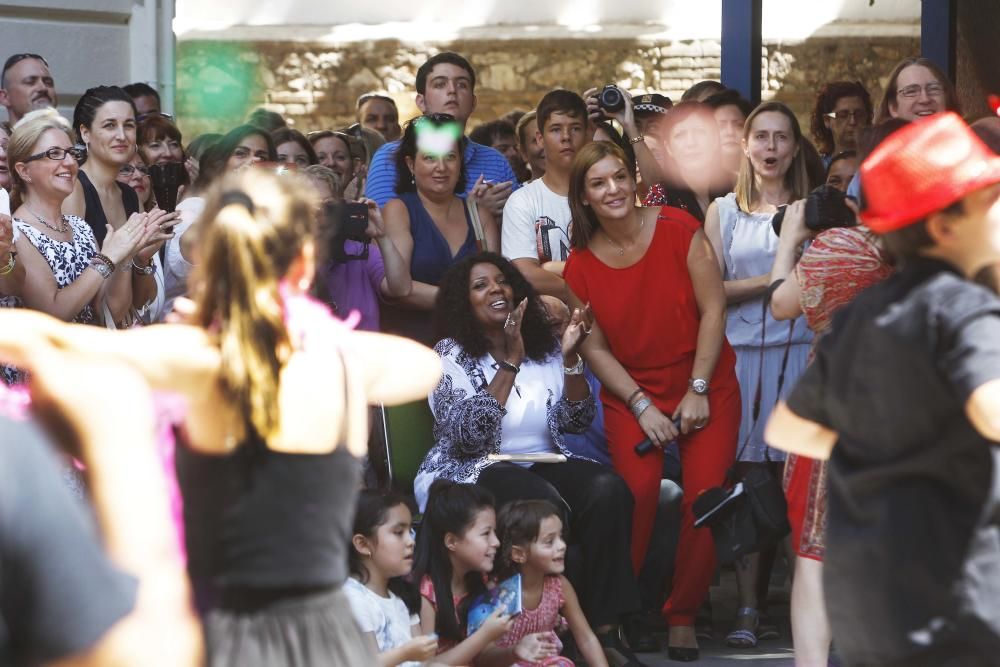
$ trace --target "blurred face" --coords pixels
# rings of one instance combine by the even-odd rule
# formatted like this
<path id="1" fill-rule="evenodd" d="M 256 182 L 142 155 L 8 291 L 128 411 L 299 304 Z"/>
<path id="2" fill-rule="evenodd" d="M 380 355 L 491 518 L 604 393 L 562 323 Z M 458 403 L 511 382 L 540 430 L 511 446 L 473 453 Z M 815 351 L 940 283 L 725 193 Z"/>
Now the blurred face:
<path id="1" fill-rule="evenodd" d="M 117 179 L 119 182 L 129 186 L 137 193 L 139 199 L 140 205 L 144 206 L 149 200 L 151 196 L 151 192 L 150 179 L 147 167 L 139 155 L 134 155 L 131 160 L 120 168 Z"/>
<path id="2" fill-rule="evenodd" d="M 328 167 L 340 176 L 344 184 L 354 178 L 354 164 L 347 145 L 341 138 L 334 136 L 321 138 L 313 144 L 313 148 L 317 155 L 319 164 Z"/>
<path id="3" fill-rule="evenodd" d="M 826 184 L 830 185 L 841 191 L 846 193 L 849 185 L 858 168 L 858 162 L 855 157 L 850 159 L 841 159 L 831 164 L 827 177 Z"/>
<path id="4" fill-rule="evenodd" d="M 735 164 L 738 169 L 738 161 L 742 156 L 741 145 L 745 121 L 745 117 L 739 107 L 735 105 L 725 105 L 714 110 L 714 115 L 719 132 L 721 156 L 730 165 Z"/>
<path id="5" fill-rule="evenodd" d="M 743 150 L 758 177 L 762 179 L 783 179 L 789 168 L 798 150 L 791 122 L 782 112 L 768 111 L 758 114 L 754 119 L 751 128 L 743 142 Z"/>
<path id="6" fill-rule="evenodd" d="M 0 186 L 9 192 L 12 184 L 9 167 L 7 161 L 7 150 L 10 138 L 4 129 L 0 128 Z"/>
<path id="7" fill-rule="evenodd" d="M 565 562 L 566 544 L 562 535 L 562 523 L 559 517 L 554 515 L 541 520 L 538 538 L 528 547 L 527 561 L 535 570 L 549 574 L 562 574 L 565 569 Z"/>
<path id="8" fill-rule="evenodd" d="M 571 319 L 569 308 L 561 299 L 550 295 L 538 295 L 545 309 L 547 320 L 555 337 L 561 340 L 564 333 Z"/>
<path id="9" fill-rule="evenodd" d="M 476 108 L 477 99 L 473 91 L 472 79 L 468 72 L 460 66 L 448 63 L 439 63 L 432 68 L 427 78 L 425 93 L 416 95 L 416 104 L 424 114 L 443 113 L 452 115 L 463 126 Z"/>
<path id="10" fill-rule="evenodd" d="M 387 513 L 387 520 L 377 528 L 372 553 L 373 564 L 378 571 L 386 573 L 390 577 L 405 576 L 411 572 L 413 564 L 414 542 L 412 535 L 412 517 L 408 508 L 404 505 L 398 505 L 391 508 Z"/>
<path id="11" fill-rule="evenodd" d="M 159 139 L 155 139 L 139 147 L 146 161 L 150 164 L 162 164 L 170 162 L 181 162 L 183 159 L 183 151 L 180 142 L 169 137 L 164 137 Z"/>
<path id="12" fill-rule="evenodd" d="M 57 101 L 53 78 L 47 66 L 40 60 L 31 57 L 20 60 L 8 69 L 2 83 L 4 87 L 0 93 L 0 104 L 8 108 L 9 120 L 14 123 L 30 111 L 43 108 L 54 107 Z"/>
<path id="13" fill-rule="evenodd" d="M 379 98 L 371 98 L 362 105 L 358 112 L 358 121 L 363 126 L 378 131 L 388 142 L 399 138 L 401 134 L 396 107 L 386 100 Z"/>
<path id="14" fill-rule="evenodd" d="M 151 95 L 142 95 L 132 98 L 137 111 L 140 116 L 145 114 L 156 113 L 160 112 L 159 103 L 155 97 Z"/>
<path id="15" fill-rule="evenodd" d="M 297 142 L 293 141 L 290 141 L 280 144 L 276 147 L 278 162 L 294 166 L 300 169 L 307 167 L 310 163 L 308 154 L 304 148 Z"/>
<path id="16" fill-rule="evenodd" d="M 459 537 L 449 532 L 446 536 L 446 545 L 451 553 L 453 568 L 457 573 L 463 574 L 469 572 L 491 572 L 499 542 L 495 532 L 496 522 L 494 508 L 486 508 L 478 511 L 473 521 Z"/>
<path id="17" fill-rule="evenodd" d="M 916 119 L 945 111 L 946 100 L 944 88 L 934 75 L 932 71 L 921 65 L 910 65 L 902 70 L 897 78 L 895 101 L 889 103 L 889 112 L 892 117 L 912 121 Z"/>
<path id="18" fill-rule="evenodd" d="M 696 113 L 673 125 L 666 140 L 666 150 L 678 164 L 683 166 L 682 174 L 691 171 L 708 171 L 715 168 L 719 144 L 719 131 L 713 117 Z"/>
<path id="19" fill-rule="evenodd" d="M 439 196 L 453 194 L 461 171 L 461 163 L 456 142 L 452 148 L 443 154 L 427 153 L 418 150 L 415 158 L 407 158 L 406 161 L 414 177 L 418 191 Z"/>
<path id="20" fill-rule="evenodd" d="M 321 202 L 337 201 L 338 195 L 331 188 L 329 182 L 325 179 L 310 176 L 309 179 L 316 191 L 319 197 Z"/>
<path id="21" fill-rule="evenodd" d="M 970 276 L 988 266 L 996 265 L 1000 260 L 1000 184 L 995 184 L 972 192 L 962 200 L 962 212 L 956 216 L 947 216 L 952 222 L 952 230 L 947 242 L 951 256 L 956 263 L 971 271 Z"/>
<path id="22" fill-rule="evenodd" d="M 861 131 L 870 125 L 868 113 L 863 101 L 860 97 L 853 96 L 838 99 L 833 108 L 836 118 L 824 117 L 824 124 L 832 132 L 834 143 L 833 155 L 845 150 L 856 150 Z"/>
<path id="23" fill-rule="evenodd" d="M 88 149 L 88 159 L 95 158 L 100 161 L 120 166 L 129 162 L 133 155 L 136 143 L 136 123 L 132 107 L 129 103 L 118 101 L 105 102 L 98 110 L 90 127 L 81 127 L 81 136 Z"/>
<path id="24" fill-rule="evenodd" d="M 592 166 L 587 172 L 584 179 L 583 200 L 585 204 L 591 207 L 600 221 L 613 220 L 625 218 L 630 212 L 634 204 L 636 186 L 635 181 L 625 165 L 614 156 L 606 156 Z"/>
<path id="25" fill-rule="evenodd" d="M 53 199 L 61 201 L 74 191 L 78 168 L 76 160 L 68 153 L 60 160 L 52 160 L 45 156 L 28 162 L 22 162 L 14 165 L 22 179 L 26 181 L 29 195 L 48 200 Z M 42 134 L 32 149 L 32 156 L 55 148 L 67 150 L 73 147 L 74 143 L 65 131 L 50 128 Z"/>
<path id="26" fill-rule="evenodd" d="M 544 131 L 541 135 L 545 156 L 547 170 L 556 169 L 568 171 L 576 154 L 587 142 L 587 123 L 585 118 L 579 118 L 560 112 L 553 112 L 546 121 Z"/>
<path id="27" fill-rule="evenodd" d="M 499 152 L 509 161 L 517 157 L 516 139 L 514 134 L 502 135 L 494 137 L 491 147 Z"/>
<path id="28" fill-rule="evenodd" d="M 532 119 L 523 127 L 523 134 L 526 140 L 525 144 L 519 147 L 519 151 L 523 160 L 531 167 L 532 176 L 536 178 L 540 176 L 544 172 L 545 166 L 545 160 L 544 145 L 541 139 L 536 119 Z"/>
<path id="29" fill-rule="evenodd" d="M 472 267 L 469 278 L 470 303 L 474 316 L 483 328 L 487 330 L 502 330 L 508 315 L 513 308 L 513 290 L 502 271 L 491 263 L 479 263 Z"/>
<path id="30" fill-rule="evenodd" d="M 265 161 L 269 159 L 268 145 L 264 137 L 255 133 L 248 135 L 241 140 L 239 144 L 232 152 L 226 163 L 226 170 L 231 171 L 243 168 Z"/>

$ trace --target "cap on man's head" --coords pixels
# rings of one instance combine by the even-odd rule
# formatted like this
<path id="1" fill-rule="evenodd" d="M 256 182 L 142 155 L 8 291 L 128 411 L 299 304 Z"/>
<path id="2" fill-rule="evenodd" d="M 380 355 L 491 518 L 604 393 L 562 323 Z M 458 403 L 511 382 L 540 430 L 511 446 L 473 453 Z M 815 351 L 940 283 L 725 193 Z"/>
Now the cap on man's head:
<path id="1" fill-rule="evenodd" d="M 666 114 L 673 104 L 669 97 L 663 95 L 658 93 L 649 93 L 633 98 L 633 109 L 635 113 L 640 115 L 647 114 Z"/>
<path id="2" fill-rule="evenodd" d="M 991 151 L 955 112 L 945 112 L 912 123 L 894 133 L 877 147 L 861 166 L 860 175 L 866 206 L 860 216 L 868 227 L 878 233 L 892 232 L 924 219 L 930 214 L 944 209 L 977 190 L 1000 182 L 1000 158 Z"/>

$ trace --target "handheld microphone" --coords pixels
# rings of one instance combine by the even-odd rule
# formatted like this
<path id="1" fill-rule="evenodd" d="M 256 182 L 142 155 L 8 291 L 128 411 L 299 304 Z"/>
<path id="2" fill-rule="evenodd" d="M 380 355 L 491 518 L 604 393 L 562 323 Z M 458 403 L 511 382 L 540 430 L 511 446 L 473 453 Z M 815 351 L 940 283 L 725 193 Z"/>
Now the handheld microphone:
<path id="1" fill-rule="evenodd" d="M 656 445 L 647 437 L 635 446 L 634 449 L 635 453 L 640 456 L 644 456 L 651 452 Z M 681 426 L 681 417 L 676 417 L 672 421 L 679 433 Z M 666 443 L 669 445 L 676 441 L 676 439 L 670 443 Z"/>

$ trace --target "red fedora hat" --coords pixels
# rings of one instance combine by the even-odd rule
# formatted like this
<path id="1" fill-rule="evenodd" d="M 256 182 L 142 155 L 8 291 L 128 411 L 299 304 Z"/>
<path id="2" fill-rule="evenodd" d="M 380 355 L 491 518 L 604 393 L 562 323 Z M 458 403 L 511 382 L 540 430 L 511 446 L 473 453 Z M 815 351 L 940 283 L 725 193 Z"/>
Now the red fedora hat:
<path id="1" fill-rule="evenodd" d="M 949 206 L 972 192 L 1000 181 L 1000 158 L 987 147 L 955 112 L 945 112 L 914 122 L 894 133 L 875 149 L 860 167 L 860 175 L 866 207 L 861 213 L 861 218 L 869 228 L 878 233 L 886 233 L 905 227 Z"/>

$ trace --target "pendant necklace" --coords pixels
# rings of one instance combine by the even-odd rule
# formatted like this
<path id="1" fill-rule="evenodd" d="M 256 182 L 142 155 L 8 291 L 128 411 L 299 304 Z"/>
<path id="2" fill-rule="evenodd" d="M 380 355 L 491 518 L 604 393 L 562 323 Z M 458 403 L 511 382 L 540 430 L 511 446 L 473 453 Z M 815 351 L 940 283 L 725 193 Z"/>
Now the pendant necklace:
<path id="1" fill-rule="evenodd" d="M 63 218 L 61 221 L 61 226 L 57 227 L 50 224 L 38 214 L 26 206 L 24 207 L 45 227 L 57 233 L 64 234 L 69 231 L 69 225 Z"/>
<path id="2" fill-rule="evenodd" d="M 619 256 L 624 256 L 625 252 L 625 248 L 615 243 L 603 228 L 601 230 L 604 235 L 610 244 L 616 248 L 618 252 Z M 645 220 L 645 216 L 640 213 L 640 223 L 639 232 L 640 234 L 644 226 Z"/>

